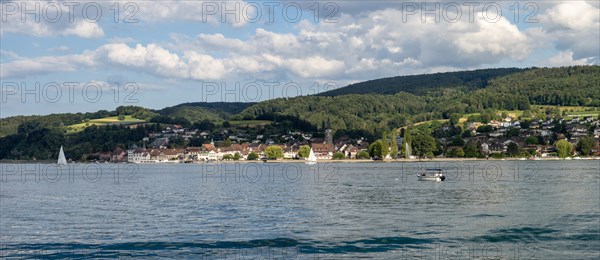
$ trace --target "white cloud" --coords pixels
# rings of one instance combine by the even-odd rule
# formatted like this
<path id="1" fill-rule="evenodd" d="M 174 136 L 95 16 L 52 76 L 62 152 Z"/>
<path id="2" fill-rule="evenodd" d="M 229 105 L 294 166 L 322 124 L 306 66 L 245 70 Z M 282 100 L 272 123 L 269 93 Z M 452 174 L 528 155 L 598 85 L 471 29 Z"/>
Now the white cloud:
<path id="1" fill-rule="evenodd" d="M 477 28 L 473 28 L 469 31 L 460 33 L 454 41 L 454 45 L 459 48 L 460 52 L 470 55 L 488 55 L 493 57 L 504 56 L 509 56 L 514 59 L 521 60 L 527 57 L 533 46 L 524 33 L 520 31 L 517 27 L 506 20 L 502 19 L 494 24 L 480 19 L 473 24 Z M 483 14 L 477 14 L 480 16 Z"/>
<path id="2" fill-rule="evenodd" d="M 590 63 L 593 59 L 592 57 L 579 59 L 577 60 L 573 59 L 573 51 L 569 50 L 568 51 L 560 52 L 559 54 L 548 59 L 548 64 L 552 66 L 566 66 L 581 65 L 585 65 L 590 64 Z"/>
<path id="3" fill-rule="evenodd" d="M 65 36 L 75 36 L 89 39 L 100 38 L 104 36 L 104 31 L 97 23 L 83 20 L 83 17 L 77 15 L 77 9 L 72 15 L 69 8 L 60 2 L 52 1 L 27 1 L 23 2 L 9 1 L 2 1 L 0 5 L 2 13 L 2 26 L 0 29 L 0 36 L 8 33 L 12 33 L 29 35 L 37 37 L 52 37 L 60 35 Z M 23 14 L 24 8 L 32 12 L 31 14 Z M 73 18 L 72 22 L 70 19 L 71 15 Z M 56 8 L 60 5 L 60 9 Z M 81 9 L 78 13 L 81 14 Z"/>
<path id="4" fill-rule="evenodd" d="M 328 59 L 318 56 L 314 56 L 303 59 L 289 59 L 284 62 L 285 66 L 293 73 L 303 78 L 327 78 L 336 77 L 339 73 L 343 71 L 344 67 L 344 63 L 338 60 Z"/>
<path id="5" fill-rule="evenodd" d="M 131 48 L 125 44 L 121 43 L 107 44 L 96 50 L 98 56 L 109 64 L 116 65 L 137 70 L 141 70 L 149 73 L 168 77 L 183 78 L 187 77 L 187 65 L 180 59 L 178 55 L 170 52 L 162 47 L 152 44 L 145 46 L 138 44 L 133 48 Z"/>
<path id="6" fill-rule="evenodd" d="M 64 35 L 74 35 L 83 38 L 100 38 L 104 36 L 104 31 L 99 27 L 97 23 L 82 21 L 75 22 L 72 27 L 66 29 L 61 33 Z"/>
<path id="7" fill-rule="evenodd" d="M 577 31 L 598 30 L 599 26 L 599 19 L 598 8 L 585 1 L 566 1 L 561 3 L 560 3 L 553 7 L 548 9 L 543 16 L 542 21 L 549 25 L 548 28 L 549 31 L 558 30 L 573 30 Z"/>
<path id="8" fill-rule="evenodd" d="M 188 1 L 190 0 L 174 1 L 163 0 L 159 1 L 138 1 L 134 3 L 139 7 L 135 17 L 144 22 L 156 22 L 180 20 L 207 22 L 214 24 L 223 23 L 238 27 L 246 24 L 244 17 L 245 13 L 243 7 L 245 6 L 243 1 Z M 234 10 L 235 15 L 222 15 L 223 9 Z M 247 10 L 249 17 L 253 17 L 252 7 Z M 123 5 L 132 1 L 118 1 Z"/>
<path id="9" fill-rule="evenodd" d="M 54 72 L 75 72 L 82 68 L 97 66 L 93 53 L 85 52 L 83 54 L 59 56 L 46 56 L 38 57 L 33 59 L 29 58 L 19 58 L 7 63 L 2 63 L 2 69 L 0 72 L 0 78 L 17 77 L 24 77 L 37 74 L 46 74 Z"/>
<path id="10" fill-rule="evenodd" d="M 494 25 L 479 21 L 475 23 L 455 24 L 446 29 L 434 24 L 423 24 L 419 20 L 403 22 L 398 10 L 376 11 L 358 20 L 348 16 L 340 16 L 340 24 L 314 24 L 305 22 L 298 25 L 299 33 L 277 33 L 260 28 L 255 30 L 254 35 L 245 40 L 227 37 L 222 34 L 201 34 L 195 39 L 184 37 L 178 38 L 184 46 L 191 47 L 187 51 L 183 48 L 172 51 L 156 44 L 129 46 L 123 43 L 112 43 L 104 45 L 93 51 L 95 59 L 94 66 L 109 65 L 160 76 L 180 79 L 213 80 L 236 77 L 268 77 L 314 79 L 359 79 L 402 74 L 427 70 L 432 67 L 465 67 L 497 62 L 507 56 L 519 59 L 526 57 L 531 50 L 531 44 L 526 34 L 503 19 Z M 13 70 L 2 76 L 22 75 Z M 53 67 L 42 67 L 39 71 L 46 69 L 53 70 Z M 69 55 L 57 59 L 69 59 Z M 68 66 L 59 71 L 73 68 Z M 3 64 L 10 67 L 17 64 Z"/>
<path id="11" fill-rule="evenodd" d="M 600 8 L 586 1 L 565 1 L 547 9 L 541 16 L 540 21 L 543 29 L 554 43 L 559 50 L 563 51 L 572 50 L 574 59 L 580 59 L 595 56 L 597 60 L 600 55 Z"/>
<path id="12" fill-rule="evenodd" d="M 225 67 L 223 64 L 223 62 L 208 55 L 200 54 L 194 52 L 186 53 L 186 58 L 188 59 L 189 73 L 189 77 L 199 80 L 215 80 L 222 79 L 225 74 Z"/>
<path id="13" fill-rule="evenodd" d="M 225 24 L 235 27 L 243 27 L 246 23 L 245 16 L 254 17 L 253 8 L 244 9 L 244 1 L 192 1 L 188 0 L 130 1 L 125 0 L 107 1 L 93 1 L 75 2 L 50 0 L 46 1 L 2 1 L 0 5 L 2 16 L 2 27 L 0 27 L 0 35 L 7 33 L 23 34 L 37 37 L 74 36 L 89 39 L 102 38 L 105 34 L 101 24 L 126 24 L 131 27 L 141 23 L 152 24 L 168 21 L 190 21 L 213 24 L 211 25 Z M 236 15 L 222 15 L 223 10 L 234 8 L 237 4 Z M 94 7 L 99 7 L 100 15 L 96 17 L 95 8 L 83 9 L 89 3 Z M 119 21 L 115 23 L 115 16 Z M 34 14 L 29 14 L 32 9 Z M 24 12 L 25 8 L 29 12 Z M 115 10 L 120 10 L 117 14 Z M 124 23 L 126 19 L 128 23 Z"/>
<path id="14" fill-rule="evenodd" d="M 474 23 L 465 17 L 456 23 L 421 22 L 421 16 L 413 16 L 403 21 L 402 10 L 392 8 L 363 12 L 359 15 L 342 13 L 336 17 L 338 23 L 314 23 L 310 21 L 303 21 L 297 24 L 294 32 L 279 33 L 262 28 L 255 29 L 252 35 L 244 38 L 229 37 L 222 33 L 203 33 L 193 37 L 180 34 L 173 34 L 170 42 L 132 45 L 125 44 L 133 39 L 114 39 L 94 50 L 78 55 L 56 56 L 54 61 L 48 56 L 37 58 L 17 59 L 1 64 L 9 69 L 3 72 L 2 77 L 18 76 L 56 71 L 73 71 L 82 68 L 98 68 L 113 66 L 173 79 L 212 80 L 250 78 L 332 80 L 361 80 L 394 75 L 489 67 L 507 60 L 526 62 L 536 51 L 557 48 L 561 53 L 546 62 L 550 64 L 580 64 L 598 60 L 598 33 L 599 21 L 594 12 L 599 8 L 584 2 L 551 4 L 545 5 L 539 24 L 523 29 L 501 16 L 497 21 L 486 20 L 482 13 L 476 13 Z M 142 17 L 166 18 L 177 16 L 181 19 L 199 19 L 189 16 L 198 4 L 191 5 L 186 0 L 164 8 L 164 2 L 140 2 L 146 7 Z M 91 26 L 77 31 L 80 37 L 98 37 L 102 32 Z M 574 16 L 571 10 L 579 12 L 583 21 L 570 21 Z M 76 61 L 85 56 L 90 62 Z M 58 65 L 74 59 L 73 64 Z M 32 65 L 29 69 L 24 63 Z"/>

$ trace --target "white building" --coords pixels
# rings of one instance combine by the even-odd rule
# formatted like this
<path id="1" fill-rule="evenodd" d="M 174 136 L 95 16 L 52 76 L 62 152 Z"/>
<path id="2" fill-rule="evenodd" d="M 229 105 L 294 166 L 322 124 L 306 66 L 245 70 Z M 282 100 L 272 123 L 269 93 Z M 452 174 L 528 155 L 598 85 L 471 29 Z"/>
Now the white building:
<path id="1" fill-rule="evenodd" d="M 133 150 L 128 150 L 127 153 L 127 161 L 133 163 L 144 163 L 155 162 L 155 161 L 151 159 L 150 153 L 149 153 L 144 149 L 137 149 Z"/>

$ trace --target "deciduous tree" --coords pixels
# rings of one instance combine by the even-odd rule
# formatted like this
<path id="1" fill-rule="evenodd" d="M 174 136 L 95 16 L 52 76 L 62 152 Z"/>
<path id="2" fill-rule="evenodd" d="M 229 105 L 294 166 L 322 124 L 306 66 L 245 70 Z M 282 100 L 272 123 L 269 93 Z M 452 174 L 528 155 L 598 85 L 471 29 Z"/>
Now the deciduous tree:
<path id="1" fill-rule="evenodd" d="M 558 153 L 558 155 L 560 158 L 564 158 L 569 157 L 573 155 L 573 146 L 571 143 L 564 139 L 560 139 L 562 140 L 557 141 L 555 145 Z"/>

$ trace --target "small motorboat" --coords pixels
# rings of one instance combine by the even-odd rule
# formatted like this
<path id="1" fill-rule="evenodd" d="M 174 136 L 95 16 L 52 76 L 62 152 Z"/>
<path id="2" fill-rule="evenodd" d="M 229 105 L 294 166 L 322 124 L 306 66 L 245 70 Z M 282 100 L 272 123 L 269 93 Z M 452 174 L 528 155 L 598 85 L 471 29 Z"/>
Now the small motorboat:
<path id="1" fill-rule="evenodd" d="M 426 169 L 425 171 L 419 174 L 417 174 L 419 182 L 420 181 L 438 181 L 436 182 L 444 181 L 446 177 L 445 176 L 442 169 Z"/>

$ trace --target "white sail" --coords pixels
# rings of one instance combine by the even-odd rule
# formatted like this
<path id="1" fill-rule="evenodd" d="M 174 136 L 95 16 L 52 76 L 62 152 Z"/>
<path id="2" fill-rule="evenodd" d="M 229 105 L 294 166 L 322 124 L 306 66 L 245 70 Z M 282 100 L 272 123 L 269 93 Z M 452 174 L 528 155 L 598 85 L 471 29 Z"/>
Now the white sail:
<path id="1" fill-rule="evenodd" d="M 407 141 L 405 144 L 405 148 L 406 158 L 408 158 L 412 155 L 411 152 L 411 147 L 408 143 Z"/>
<path id="2" fill-rule="evenodd" d="M 317 162 L 317 159 L 312 149 L 313 148 L 311 148 L 309 156 L 306 160 L 307 162 L 305 163 L 309 164 L 313 164 Z"/>
<path id="3" fill-rule="evenodd" d="M 64 154 L 63 148 L 61 145 L 59 154 L 57 164 L 62 165 L 68 164 L 67 163 L 67 161 Z"/>

